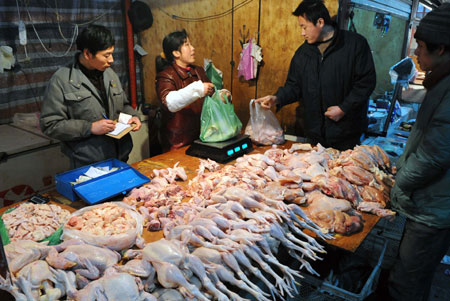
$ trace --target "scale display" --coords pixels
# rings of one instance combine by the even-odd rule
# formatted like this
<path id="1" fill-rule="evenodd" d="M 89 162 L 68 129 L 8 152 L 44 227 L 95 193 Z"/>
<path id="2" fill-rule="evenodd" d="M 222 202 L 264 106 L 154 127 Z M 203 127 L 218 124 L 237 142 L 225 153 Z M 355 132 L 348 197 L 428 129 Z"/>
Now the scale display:
<path id="1" fill-rule="evenodd" d="M 252 151 L 253 149 L 251 140 L 248 135 L 239 134 L 239 135 L 231 139 L 221 142 L 209 143 L 203 142 L 198 139 L 193 142 L 190 147 L 186 150 L 186 154 L 192 156 L 211 159 L 220 163 L 225 163 Z"/>

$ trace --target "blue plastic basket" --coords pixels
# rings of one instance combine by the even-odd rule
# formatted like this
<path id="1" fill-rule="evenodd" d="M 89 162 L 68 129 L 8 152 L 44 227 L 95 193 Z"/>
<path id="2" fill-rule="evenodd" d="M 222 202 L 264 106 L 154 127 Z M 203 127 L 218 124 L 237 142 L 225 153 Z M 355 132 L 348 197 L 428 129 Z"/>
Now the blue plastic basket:
<path id="1" fill-rule="evenodd" d="M 127 164 L 116 159 L 109 159 L 96 163 L 55 175 L 55 180 L 57 191 L 71 201 L 75 201 L 80 198 L 88 204 L 95 204 L 121 194 L 125 194 L 130 190 L 149 182 L 151 180 Z M 86 172 L 91 166 L 96 167 L 109 167 L 109 169 L 116 167 L 119 169 L 109 173 L 87 181 L 77 184 L 71 184 L 71 182 L 75 182 L 78 177 Z"/>

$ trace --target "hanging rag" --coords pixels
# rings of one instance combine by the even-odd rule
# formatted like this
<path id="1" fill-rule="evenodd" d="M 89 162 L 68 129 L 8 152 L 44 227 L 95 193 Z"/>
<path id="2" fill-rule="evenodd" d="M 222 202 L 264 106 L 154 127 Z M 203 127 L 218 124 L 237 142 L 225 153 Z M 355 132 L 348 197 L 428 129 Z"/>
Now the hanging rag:
<path id="1" fill-rule="evenodd" d="M 261 47 L 257 45 L 253 37 L 249 42 L 243 45 L 243 49 L 241 53 L 241 59 L 240 63 L 238 67 L 238 77 L 243 76 L 245 80 L 250 80 L 256 78 L 259 63 L 262 61 L 262 51 Z"/>

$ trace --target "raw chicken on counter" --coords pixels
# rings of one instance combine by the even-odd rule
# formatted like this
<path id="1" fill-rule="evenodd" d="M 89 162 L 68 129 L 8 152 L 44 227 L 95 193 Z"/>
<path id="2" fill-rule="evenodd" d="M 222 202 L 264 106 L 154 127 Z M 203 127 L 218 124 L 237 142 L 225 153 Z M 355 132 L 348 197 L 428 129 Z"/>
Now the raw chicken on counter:
<path id="1" fill-rule="evenodd" d="M 133 207 L 128 205 L 123 202 L 110 202 L 86 207 L 73 213 L 64 227 L 62 238 L 63 240 L 78 239 L 90 244 L 109 248 L 113 250 L 123 250 L 131 247 L 141 238 L 143 227 L 143 218 Z"/>
<path id="2" fill-rule="evenodd" d="M 139 205 L 139 210 L 146 221 L 144 226 L 150 231 L 158 231 L 162 229 L 166 223 L 175 217 L 176 215 L 183 214 L 185 209 L 190 210 L 180 203 L 186 197 L 187 193 L 181 186 L 176 183 L 176 179 L 187 179 L 184 169 L 176 163 L 173 168 L 162 169 L 153 171 L 155 176 L 150 183 L 138 188 L 134 188 L 130 193 L 123 201 L 128 204 L 134 206 Z"/>
<path id="3" fill-rule="evenodd" d="M 62 209 L 60 206 L 52 204 L 43 204 L 23 203 L 11 211 L 2 215 L 2 219 L 8 232 L 8 235 L 11 241 L 22 240 L 27 240 L 40 241 L 50 236 L 66 222 L 70 214 L 69 210 Z"/>
<path id="4" fill-rule="evenodd" d="M 210 161 L 201 161 L 197 177 L 190 182 L 186 194 L 192 198 L 184 203 L 167 204 L 159 208 L 146 207 L 155 195 L 149 184 L 145 189 L 137 189 L 127 197 L 127 201 L 139 205 L 149 213 L 158 212 L 160 222 L 163 215 L 169 218 L 163 226 L 165 239 L 148 244 L 141 252 L 131 250 L 125 253 L 125 259 L 136 258 L 149 261 L 155 268 L 159 284 L 166 289 L 177 288 L 183 297 L 209 300 L 215 297 L 219 300 L 241 299 L 227 287 L 228 283 L 248 292 L 258 300 L 267 300 L 271 296 L 294 296 L 296 288 L 295 281 L 301 274 L 280 263 L 273 255 L 273 245 L 283 244 L 290 252 L 291 256 L 312 273 L 316 273 L 305 258 L 316 260 L 320 258 L 317 254 L 325 252 L 323 247 L 313 238 L 303 233 L 300 229 L 307 228 L 323 239 L 333 238 L 326 234 L 307 217 L 300 207 L 293 204 L 289 206 L 283 202 L 284 197 L 279 198 L 285 191 L 288 198 L 297 197 L 294 191 L 303 196 L 303 192 L 300 187 L 302 180 L 298 175 L 280 175 L 283 185 L 278 185 L 282 192 L 277 199 L 273 199 L 254 189 L 258 187 L 262 189 L 270 183 L 275 184 L 272 177 L 277 176 L 275 170 L 263 172 L 270 167 L 274 168 L 275 161 L 262 154 L 248 155 L 235 165 L 228 165 L 223 167 Z M 264 283 L 269 291 L 259 288 L 249 281 L 242 270 L 248 270 Z M 273 284 L 262 271 L 268 274 L 277 281 Z M 195 282 L 200 282 L 200 288 L 193 286 Z M 161 180 L 157 180 L 155 185 L 160 186 Z M 281 271 L 280 276 L 274 269 Z M 163 174 L 173 174 L 168 171 Z M 255 267 L 251 260 L 257 263 Z M 166 211 L 166 215 L 160 211 Z M 234 271 L 238 276 L 233 275 Z"/>
<path id="5" fill-rule="evenodd" d="M 295 143 L 288 151 L 274 147 L 261 154 L 245 155 L 237 159 L 235 164 L 221 167 L 212 160 L 201 160 L 197 176 L 189 182 L 187 191 L 175 182 L 175 178 L 184 179 L 185 172 L 177 164 L 172 168 L 157 170 L 156 175 L 165 175 L 165 178 L 155 177 L 151 183 L 132 191 L 125 201 L 131 204 L 145 204 L 138 209 L 147 220 L 147 225 L 150 230 L 159 230 L 164 228 L 166 224 L 189 213 L 195 214 L 200 209 L 180 203 L 183 198 L 190 196 L 200 207 L 221 198 L 217 192 L 231 186 L 239 186 L 245 189 L 257 191 L 276 200 L 282 200 L 300 205 L 306 204 L 305 192 L 318 190 L 331 197 L 350 201 L 353 209 L 372 213 L 384 217 L 392 217 L 395 213 L 385 207 L 389 206 L 389 192 L 394 183 L 388 156 L 377 146 L 358 146 L 353 150 L 342 152 L 332 149 L 325 149 L 320 144 L 314 147 L 309 144 Z M 346 218 L 331 219 L 336 223 L 341 223 L 341 226 L 321 222 L 324 231 L 336 231 L 343 234 L 350 234 L 361 229 L 362 223 L 357 222 L 357 214 L 352 219 L 356 224 L 350 227 L 345 225 L 350 220 L 347 213 L 335 213 L 325 216 L 337 216 Z M 336 210 L 330 208 L 322 210 Z"/>
<path id="6" fill-rule="evenodd" d="M 86 230 L 84 235 L 107 233 L 106 237 L 95 236 L 94 240 L 69 240 L 70 235 L 65 232 L 65 241 L 60 245 L 48 246 L 30 241 L 16 241 L 5 247 L 12 274 L 6 279 L 0 278 L 0 288 L 9 291 L 19 300 L 39 299 L 44 300 L 70 299 L 79 300 L 181 300 L 189 299 L 204 300 L 244 300 L 232 288 L 238 288 L 256 300 L 266 301 L 294 297 L 297 292 L 296 279 L 302 277 L 303 269 L 318 275 L 309 262 L 321 259 L 324 248 L 317 240 L 301 231 L 306 228 L 323 240 L 333 239 L 330 233 L 350 234 L 361 229 L 362 221 L 357 210 L 366 210 L 384 217 L 396 214 L 385 207 L 389 205 L 389 191 L 393 184 L 392 167 L 383 151 L 375 147 L 360 146 L 350 151 L 343 152 L 305 144 L 293 144 L 289 151 L 274 147 L 261 154 L 246 155 L 236 160 L 235 164 L 222 167 L 211 160 L 201 160 L 197 175 L 183 188 L 175 179 L 186 181 L 184 169 L 177 164 L 172 168 L 156 170 L 151 183 L 133 190 L 124 200 L 118 208 L 109 203 L 93 206 L 73 215 L 64 231 Z M 127 230 L 142 227 L 144 218 L 149 229 L 163 229 L 164 239 L 146 244 L 139 243 L 139 229 L 126 239 L 122 239 Z M 280 262 L 275 255 L 279 245 L 283 245 L 292 259 L 300 262 L 300 270 L 294 270 Z M 262 285 L 256 286 L 250 276 L 257 278 Z M 123 257 L 113 250 L 123 250 Z M 103 237 L 108 244 L 98 243 Z M 134 244 L 140 249 L 130 249 Z"/>
<path id="7" fill-rule="evenodd" d="M 307 194 L 308 203 L 311 210 L 309 210 L 311 219 L 318 225 L 323 228 L 327 229 L 332 232 L 347 234 L 358 232 L 362 229 L 362 221 L 361 217 L 352 207 L 350 202 L 344 199 L 338 199 L 327 196 L 317 190 Z"/>
<path id="8" fill-rule="evenodd" d="M 150 286 L 143 284 L 148 280 L 153 283 L 152 266 L 147 262 L 139 269 L 133 269 L 126 265 L 120 267 L 116 265 L 122 257 L 117 252 L 104 248 L 90 245 L 78 240 L 69 240 L 59 245 L 53 246 L 47 246 L 29 241 L 16 241 L 6 246 L 5 251 L 11 263 L 20 259 L 22 267 L 17 270 L 11 269 L 12 275 L 8 275 L 7 279 L 0 277 L 0 288 L 8 291 L 18 300 L 142 300 L 154 301 L 158 299 L 144 289 Z M 141 271 L 137 276 L 132 274 L 136 271 Z M 29 250 L 26 252 L 17 250 Z M 143 270 L 147 267 L 147 273 Z M 36 254 L 35 250 L 40 250 Z"/>

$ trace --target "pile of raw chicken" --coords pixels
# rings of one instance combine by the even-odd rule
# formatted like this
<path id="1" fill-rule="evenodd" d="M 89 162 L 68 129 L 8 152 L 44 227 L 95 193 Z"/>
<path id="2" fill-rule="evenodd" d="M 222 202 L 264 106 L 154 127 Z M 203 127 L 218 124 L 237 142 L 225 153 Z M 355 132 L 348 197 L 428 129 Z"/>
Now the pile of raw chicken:
<path id="1" fill-rule="evenodd" d="M 145 219 L 149 230 L 163 230 L 164 238 L 147 244 L 136 238 L 135 248 L 122 249 L 121 253 L 76 239 L 66 240 L 61 245 L 49 246 L 29 241 L 15 241 L 5 247 L 12 276 L 0 280 L 0 288 L 9 291 L 19 300 L 51 300 L 64 299 L 87 300 L 243 300 L 243 294 L 257 300 L 282 299 L 297 294 L 296 278 L 301 278 L 302 268 L 316 275 L 309 261 L 320 260 L 325 248 L 301 229 L 309 229 L 318 239 L 333 239 L 332 233 L 350 234 L 362 228 L 360 211 L 367 211 L 382 216 L 393 216 L 393 212 L 386 208 L 389 203 L 389 191 L 393 184 L 392 169 L 387 155 L 378 147 L 358 146 L 353 150 L 340 153 L 335 150 L 303 144 L 294 144 L 288 151 L 273 147 L 264 153 L 244 156 L 231 165 L 221 166 L 210 160 L 201 160 L 197 176 L 184 185 L 180 185 L 177 180 L 187 181 L 186 171 L 180 166 L 154 171 L 155 176 L 150 183 L 132 191 L 123 201 L 135 207 Z M 300 263 L 300 269 L 293 269 L 279 261 L 275 255 L 281 244 L 292 258 Z M 261 286 L 255 285 L 255 278 L 262 282 Z"/>
<path id="2" fill-rule="evenodd" d="M 70 212 L 56 205 L 50 204 L 43 204 L 23 203 L 15 209 L 7 213 L 3 214 L 2 219 L 8 233 L 9 238 L 11 241 L 22 240 L 27 240 L 40 241 L 48 237 L 64 224 L 68 219 Z"/>
<path id="3" fill-rule="evenodd" d="M 106 203 L 91 210 L 87 211 L 80 215 L 72 215 L 65 226 L 70 229 L 74 229 L 95 235 L 99 235 L 103 236 L 108 235 L 115 235 L 125 233 L 131 229 L 136 227 L 136 222 L 128 212 L 126 209 L 120 207 L 113 203 Z"/>

